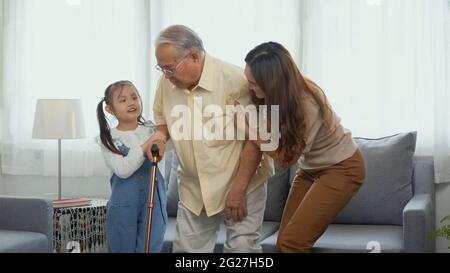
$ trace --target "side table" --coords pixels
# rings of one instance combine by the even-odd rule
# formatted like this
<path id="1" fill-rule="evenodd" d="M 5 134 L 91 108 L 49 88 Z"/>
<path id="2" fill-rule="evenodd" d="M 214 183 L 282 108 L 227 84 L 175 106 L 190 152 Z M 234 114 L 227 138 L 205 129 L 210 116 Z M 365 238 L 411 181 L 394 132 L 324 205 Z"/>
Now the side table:
<path id="1" fill-rule="evenodd" d="M 53 243 L 54 253 L 78 252 L 83 253 L 101 253 L 108 252 L 108 246 L 106 236 L 106 210 L 107 200 L 101 199 L 92 199 L 91 205 L 87 206 L 82 206 L 62 208 L 54 208 L 53 221 Z"/>

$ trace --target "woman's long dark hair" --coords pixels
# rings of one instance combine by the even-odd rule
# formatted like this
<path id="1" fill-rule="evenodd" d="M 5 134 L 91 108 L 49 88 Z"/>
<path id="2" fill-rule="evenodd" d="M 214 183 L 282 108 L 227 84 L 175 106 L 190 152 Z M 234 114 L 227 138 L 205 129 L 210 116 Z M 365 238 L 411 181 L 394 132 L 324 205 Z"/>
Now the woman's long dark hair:
<path id="1" fill-rule="evenodd" d="M 113 106 L 113 93 L 117 90 L 122 90 L 124 86 L 129 86 L 133 88 L 136 92 L 141 101 L 141 98 L 137 89 L 134 84 L 129 81 L 118 81 L 108 86 L 104 92 L 104 96 L 98 104 L 97 107 L 97 117 L 100 129 L 100 138 L 103 145 L 109 150 L 114 153 L 118 154 L 123 155 L 123 154 L 115 145 L 112 138 L 109 124 L 104 112 L 103 106 L 103 102 L 112 108 Z M 143 125 L 145 121 L 141 114 L 138 117 L 138 124 Z"/>
<path id="2" fill-rule="evenodd" d="M 280 113 L 280 126 L 281 138 L 278 150 L 284 156 L 283 161 L 289 162 L 297 155 L 301 154 L 305 147 L 306 138 L 305 133 L 305 116 L 309 113 L 306 113 L 303 105 L 303 101 L 306 95 L 311 95 L 320 108 L 320 112 L 327 125 L 332 128 L 332 113 L 325 96 L 319 87 L 311 82 L 307 82 L 300 72 L 289 52 L 281 44 L 274 42 L 268 42 L 259 45 L 248 53 L 245 59 L 246 64 L 250 69 L 257 84 L 265 94 L 265 99 L 259 99 L 252 93 L 253 102 L 258 105 L 264 104 L 269 107 L 272 105 L 279 105 Z"/>

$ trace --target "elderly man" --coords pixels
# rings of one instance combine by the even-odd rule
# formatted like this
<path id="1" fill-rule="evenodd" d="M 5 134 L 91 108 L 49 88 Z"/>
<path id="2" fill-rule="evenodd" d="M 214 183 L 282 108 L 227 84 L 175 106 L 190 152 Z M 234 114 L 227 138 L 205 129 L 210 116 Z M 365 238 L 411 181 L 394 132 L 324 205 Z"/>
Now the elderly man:
<path id="1" fill-rule="evenodd" d="M 220 224 L 225 223 L 227 236 L 223 252 L 262 252 L 259 242 L 266 201 L 266 181 L 273 173 L 273 160 L 263 157 L 258 147 L 249 142 L 235 139 L 230 140 L 206 138 L 203 134 L 202 121 L 211 124 L 211 120 L 201 114 L 209 106 L 217 105 L 224 115 L 211 117 L 216 130 L 226 131 L 223 120 L 227 117 L 226 111 L 227 105 L 232 105 L 237 102 L 244 106 L 250 104 L 251 100 L 246 79 L 242 69 L 233 65 L 226 63 L 207 54 L 199 37 L 193 30 L 181 25 L 174 25 L 161 32 L 156 42 L 157 68 L 164 73 L 156 92 L 153 111 L 158 133 L 153 136 L 165 142 L 171 138 L 179 161 L 179 194 L 180 200 L 177 213 L 176 237 L 173 246 L 173 252 L 213 252 Z M 180 118 L 177 109 L 189 109 L 187 117 Z M 183 127 L 183 137 L 179 136 L 180 120 Z"/>

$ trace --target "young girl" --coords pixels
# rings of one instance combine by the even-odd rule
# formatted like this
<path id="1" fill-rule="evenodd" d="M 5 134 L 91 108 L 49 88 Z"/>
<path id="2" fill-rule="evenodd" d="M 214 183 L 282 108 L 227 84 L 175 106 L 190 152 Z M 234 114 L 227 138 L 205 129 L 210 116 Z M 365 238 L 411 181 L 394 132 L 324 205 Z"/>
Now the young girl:
<path id="1" fill-rule="evenodd" d="M 115 253 L 120 252 L 132 253 L 145 251 L 146 232 L 148 215 L 149 189 L 149 183 L 151 168 L 151 155 L 150 151 L 152 144 L 163 145 L 157 141 L 150 141 L 150 137 L 155 131 L 153 123 L 144 121 L 141 115 L 142 109 L 141 99 L 135 86 L 130 81 L 119 81 L 108 86 L 102 99 L 97 106 L 97 116 L 100 128 L 99 143 L 107 166 L 111 169 L 112 173 L 110 180 L 112 190 L 107 209 L 107 237 L 111 251 Z M 167 221 L 166 205 L 167 198 L 164 180 L 159 170 L 157 170 L 152 221 L 150 252 L 161 252 Z M 118 121 L 117 127 L 111 129 L 106 119 L 103 107 L 103 101 L 106 105 L 105 110 L 116 117 Z"/>

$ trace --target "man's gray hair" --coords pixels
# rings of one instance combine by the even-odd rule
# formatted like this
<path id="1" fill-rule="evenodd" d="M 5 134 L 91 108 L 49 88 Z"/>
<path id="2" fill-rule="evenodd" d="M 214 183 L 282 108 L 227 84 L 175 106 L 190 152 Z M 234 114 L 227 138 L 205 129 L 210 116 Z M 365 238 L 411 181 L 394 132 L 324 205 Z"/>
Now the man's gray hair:
<path id="1" fill-rule="evenodd" d="M 162 45 L 166 44 L 170 44 L 174 45 L 177 49 L 179 54 L 183 54 L 190 50 L 194 49 L 203 54 L 205 51 L 202 40 L 200 38 L 193 30 L 183 25 L 172 25 L 167 28 L 160 33 L 157 39 L 155 44 L 156 48 L 160 47 Z"/>

